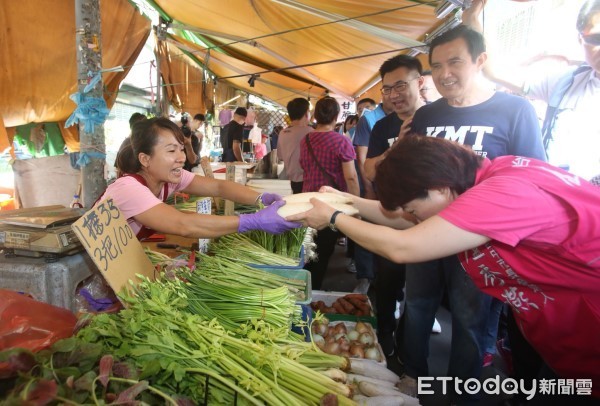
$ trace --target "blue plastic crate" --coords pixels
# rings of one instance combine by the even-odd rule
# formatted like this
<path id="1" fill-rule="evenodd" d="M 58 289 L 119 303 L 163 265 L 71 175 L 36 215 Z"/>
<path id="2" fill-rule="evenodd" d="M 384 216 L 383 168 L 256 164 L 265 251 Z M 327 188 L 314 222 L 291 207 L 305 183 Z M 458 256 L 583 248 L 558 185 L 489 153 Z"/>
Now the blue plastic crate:
<path id="1" fill-rule="evenodd" d="M 289 269 L 272 267 L 266 268 L 261 268 L 257 267 L 256 269 L 260 269 L 266 272 L 272 273 L 292 279 L 296 279 L 304 281 L 306 283 L 305 292 L 305 296 L 303 300 L 297 300 L 296 303 L 299 304 L 309 304 L 312 299 L 312 285 L 311 276 L 310 272 L 304 269 Z"/>

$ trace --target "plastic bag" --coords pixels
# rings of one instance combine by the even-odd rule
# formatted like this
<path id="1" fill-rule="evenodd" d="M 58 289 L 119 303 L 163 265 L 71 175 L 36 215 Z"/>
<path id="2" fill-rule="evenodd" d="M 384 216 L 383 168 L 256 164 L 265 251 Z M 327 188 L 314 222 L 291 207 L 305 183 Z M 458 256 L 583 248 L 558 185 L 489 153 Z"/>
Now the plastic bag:
<path id="1" fill-rule="evenodd" d="M 0 289 L 0 351 L 13 348 L 24 348 L 35 352 L 47 348 L 60 339 L 69 337 L 73 334 L 77 319 L 71 311 L 32 299 L 24 295 L 12 291 Z"/>

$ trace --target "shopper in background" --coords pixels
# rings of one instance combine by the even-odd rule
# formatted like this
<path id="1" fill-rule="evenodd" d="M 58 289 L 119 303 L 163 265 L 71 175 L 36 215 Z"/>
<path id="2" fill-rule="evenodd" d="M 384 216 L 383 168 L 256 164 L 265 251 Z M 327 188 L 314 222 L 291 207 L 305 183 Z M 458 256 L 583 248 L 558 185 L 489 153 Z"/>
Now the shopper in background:
<path id="1" fill-rule="evenodd" d="M 221 129 L 220 139 L 223 150 L 223 162 L 236 162 L 234 161 L 244 162 L 242 148 L 244 140 L 243 129 L 248 113 L 245 107 L 238 107 L 234 112 L 232 120 Z"/>
<path id="2" fill-rule="evenodd" d="M 203 144 L 204 136 L 205 136 L 204 127 L 206 119 L 204 114 L 197 113 L 199 114 L 195 114 L 190 124 L 190 128 L 192 131 L 192 133 L 198 142 L 197 151 L 197 155 L 200 156 Z"/>
<path id="3" fill-rule="evenodd" d="M 593 396 L 556 389 L 547 397 L 540 390 L 542 381 L 537 380 L 537 392 L 528 405 L 597 405 L 600 397 L 600 346 L 600 262 L 597 257 L 600 250 L 600 188 L 576 176 L 538 160 L 516 156 L 504 156 L 490 160 L 450 140 L 410 135 L 398 142 L 377 169 L 376 181 L 380 201 L 373 201 L 346 194 L 360 211 L 360 215 L 376 225 L 342 214 L 334 216 L 335 209 L 316 199 L 312 199 L 313 210 L 287 218 L 294 221 L 304 220 L 305 224 L 316 229 L 328 228 L 330 223 L 366 248 L 399 263 L 414 263 L 459 254 L 462 269 L 480 290 L 509 304 L 522 331 L 546 364 L 537 377 L 555 386 L 558 378 L 582 383 Z M 408 269 L 407 274 L 413 273 L 427 280 L 433 269 Z M 416 226 L 402 217 L 405 212 L 417 218 Z M 456 288 L 457 293 L 470 288 L 460 283 Z M 522 382 L 528 389 L 533 382 Z M 459 361 L 471 362 L 466 356 Z M 321 191 L 334 191 L 327 187 Z"/>
<path id="4" fill-rule="evenodd" d="M 343 129 L 342 131 L 344 135 L 345 135 L 352 141 L 354 137 L 356 127 L 359 117 L 358 115 L 353 114 L 349 114 L 346 118 L 343 125 Z"/>
<path id="5" fill-rule="evenodd" d="M 346 245 L 346 257 L 351 258 L 347 268 L 349 272 L 356 273 L 357 284 L 352 291 L 355 293 L 367 294 L 370 286 L 371 281 L 375 279 L 375 275 L 373 269 L 373 259 L 371 253 L 358 246 L 351 240 L 344 237 Z M 344 123 L 344 134 L 349 137 L 352 142 L 356 153 L 356 146 L 354 142 L 356 126 L 359 120 L 359 115 L 348 115 Z M 358 177 L 360 195 L 363 196 L 364 192 L 362 188 L 362 183 L 359 170 L 358 154 L 355 160 L 355 167 Z"/>
<path id="6" fill-rule="evenodd" d="M 279 125 L 275 125 L 272 132 L 270 136 L 270 140 L 271 150 L 276 150 L 278 145 L 278 141 L 280 133 L 283 128 L 283 126 Z"/>
<path id="7" fill-rule="evenodd" d="M 156 232 L 160 232 L 194 238 L 212 238 L 231 233 L 257 229 L 273 233 L 280 233 L 298 227 L 298 223 L 287 222 L 277 214 L 277 209 L 284 204 L 279 195 L 267 193 L 260 194 L 253 190 L 234 182 L 207 178 L 195 175 L 182 168 L 186 158 L 184 150 L 184 137 L 181 129 L 167 118 L 154 118 L 137 123 L 134 127 L 130 144 L 118 155 L 119 167 L 125 174 L 109 186 L 99 200 L 110 198 L 123 214 L 137 237 L 142 240 Z M 177 191 L 200 196 L 216 196 L 249 205 L 262 203 L 270 206 L 256 213 L 237 216 L 217 216 L 182 212 L 164 203 L 168 197 Z"/>
<path id="8" fill-rule="evenodd" d="M 335 131 L 336 120 L 340 112 L 340 106 L 336 99 L 331 97 L 325 97 L 318 100 L 315 106 L 314 117 L 317 124 L 315 130 L 304 136 L 300 141 L 300 164 L 304 172 L 303 187 L 302 192 L 316 192 L 324 185 L 329 185 L 357 196 L 359 195 L 358 179 L 354 165 L 355 153 L 349 138 Z M 334 250 L 339 233 L 331 229 L 325 229 L 319 231 L 315 237 L 317 260 L 308 264 L 304 267 L 311 272 L 312 285 L 313 289 L 320 289 L 328 266 L 329 260 Z"/>
<path id="9" fill-rule="evenodd" d="M 294 194 L 302 192 L 303 184 L 303 170 L 300 164 L 300 142 L 307 134 L 313 131 L 313 128 L 309 126 L 310 118 L 310 104 L 308 100 L 304 98 L 296 98 L 287 103 L 287 107 L 288 115 L 291 121 L 290 125 L 284 129 L 280 131 L 277 143 L 277 155 L 278 159 L 284 162 L 284 169 L 290 182 L 291 189 Z"/>
<path id="10" fill-rule="evenodd" d="M 360 117 L 362 116 L 365 111 L 372 111 L 376 109 L 377 108 L 377 104 L 373 99 L 369 98 L 364 98 L 359 100 L 356 104 L 356 114 Z"/>
<path id="11" fill-rule="evenodd" d="M 185 112 L 181 116 L 180 122 L 181 126 L 180 126 L 182 133 L 184 137 L 184 149 L 186 156 L 186 161 L 184 165 L 184 170 L 190 171 L 199 164 L 200 158 L 199 140 L 197 138 L 193 133 L 189 123 L 189 117 Z"/>
<path id="12" fill-rule="evenodd" d="M 432 74 L 431 70 L 425 70 L 422 74 L 423 80 L 423 84 L 420 89 L 420 93 L 421 97 L 426 104 L 431 103 L 441 98 L 442 96 L 438 91 L 433 80 Z"/>

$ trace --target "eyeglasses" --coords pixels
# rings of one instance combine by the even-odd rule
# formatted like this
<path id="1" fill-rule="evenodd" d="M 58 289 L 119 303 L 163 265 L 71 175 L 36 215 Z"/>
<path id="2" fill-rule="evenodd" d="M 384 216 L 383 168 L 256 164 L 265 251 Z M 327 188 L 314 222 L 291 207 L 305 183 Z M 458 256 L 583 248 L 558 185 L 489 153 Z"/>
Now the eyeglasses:
<path id="1" fill-rule="evenodd" d="M 589 45 L 598 46 L 600 45 L 600 33 L 594 33 L 592 34 L 585 35 L 581 34 L 580 35 L 583 42 Z"/>
<path id="2" fill-rule="evenodd" d="M 396 82 L 393 86 L 385 86 L 380 89 L 380 90 L 383 95 L 387 95 L 391 94 L 392 90 L 396 92 L 396 93 L 400 93 L 404 92 L 408 88 L 409 82 L 419 78 L 421 76 L 417 76 L 417 77 L 410 79 L 407 81 L 400 81 Z"/>

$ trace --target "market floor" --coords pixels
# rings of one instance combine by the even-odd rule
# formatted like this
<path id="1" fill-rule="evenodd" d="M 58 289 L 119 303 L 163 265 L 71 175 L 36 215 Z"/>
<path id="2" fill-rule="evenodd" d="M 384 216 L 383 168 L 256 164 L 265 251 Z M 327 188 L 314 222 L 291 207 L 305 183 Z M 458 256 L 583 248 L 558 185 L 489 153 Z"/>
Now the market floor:
<path id="1" fill-rule="evenodd" d="M 432 376 L 446 376 L 452 331 L 450 311 L 441 306 L 436 317 L 442 328 L 442 334 L 431 334 L 430 345 L 429 370 Z M 322 285 L 322 290 L 331 291 L 351 292 L 357 284 L 356 274 L 346 271 L 349 260 L 345 255 L 345 247 L 337 245 Z M 423 406 L 446 406 L 451 404 L 447 396 L 442 396 L 441 384 L 433 387 L 434 395 L 421 396 L 420 401 Z M 485 379 L 498 375 L 502 378 L 506 377 L 504 365 L 500 357 L 496 356 L 492 366 L 484 368 L 481 379 Z M 479 406 L 499 406 L 505 404 L 505 398 L 487 396 L 481 399 Z M 388 368 L 400 375 L 403 373 L 402 367 L 394 356 L 387 359 Z M 375 303 L 375 290 L 372 284 L 368 294 L 372 303 Z"/>

